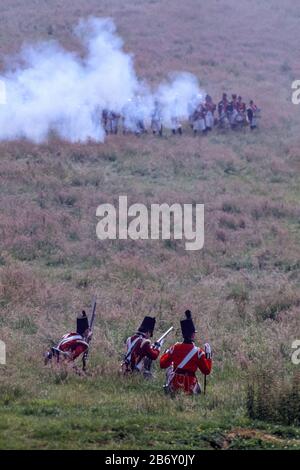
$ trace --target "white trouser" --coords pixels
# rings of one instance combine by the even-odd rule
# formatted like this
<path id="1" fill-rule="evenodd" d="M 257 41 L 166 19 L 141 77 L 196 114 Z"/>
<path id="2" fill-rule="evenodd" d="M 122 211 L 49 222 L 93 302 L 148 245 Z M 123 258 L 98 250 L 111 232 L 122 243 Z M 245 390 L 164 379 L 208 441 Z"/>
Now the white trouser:
<path id="1" fill-rule="evenodd" d="M 107 118 L 106 124 L 105 126 L 105 130 L 107 133 L 111 133 L 112 131 L 112 122 L 110 118 Z"/>
<path id="2" fill-rule="evenodd" d="M 175 130 L 176 131 L 182 127 L 180 122 L 179 121 L 177 117 L 173 117 L 172 119 L 171 117 L 171 122 L 172 130 Z"/>
<path id="3" fill-rule="evenodd" d="M 155 132 L 159 132 L 161 130 L 162 126 L 161 120 L 157 119 L 152 119 L 151 126 L 152 131 Z"/>
<path id="4" fill-rule="evenodd" d="M 236 122 L 241 123 L 245 121 L 245 118 L 243 114 L 242 113 L 238 113 L 236 117 Z"/>
<path id="5" fill-rule="evenodd" d="M 193 130 L 196 131 L 205 131 L 206 127 L 206 123 L 204 118 L 200 118 L 200 119 L 195 120 L 193 124 Z"/>
<path id="6" fill-rule="evenodd" d="M 231 114 L 230 117 L 230 124 L 235 124 L 236 122 L 236 118 L 237 120 L 238 113 L 236 109 L 234 109 Z"/>
<path id="7" fill-rule="evenodd" d="M 214 120 L 213 115 L 211 111 L 208 111 L 206 114 L 205 119 L 206 127 L 213 128 L 214 122 Z"/>
<path id="8" fill-rule="evenodd" d="M 112 118 L 111 121 L 111 132 L 114 133 L 118 131 L 118 128 L 119 118 Z"/>

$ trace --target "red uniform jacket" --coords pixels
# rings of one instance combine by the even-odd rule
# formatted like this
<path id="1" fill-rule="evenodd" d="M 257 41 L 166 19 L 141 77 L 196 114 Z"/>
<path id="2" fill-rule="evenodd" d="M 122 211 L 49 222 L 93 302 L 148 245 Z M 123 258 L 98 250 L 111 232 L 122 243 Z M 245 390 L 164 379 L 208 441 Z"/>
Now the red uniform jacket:
<path id="1" fill-rule="evenodd" d="M 129 363 L 130 368 L 132 371 L 138 367 L 141 367 L 143 359 L 147 357 L 155 361 L 159 355 L 159 350 L 153 347 L 151 343 L 150 339 L 146 339 L 142 333 L 136 333 L 136 334 L 126 340 L 127 352 L 131 349 L 131 353 L 127 359 Z M 131 348 L 132 342 L 136 342 L 135 343 L 132 349 Z"/>
<path id="2" fill-rule="evenodd" d="M 219 102 L 218 107 L 218 112 L 220 117 L 222 114 L 227 112 L 228 104 L 229 106 L 229 101 L 227 99 L 223 99 Z"/>
<path id="3" fill-rule="evenodd" d="M 196 121 L 199 119 L 204 119 L 206 114 L 206 110 L 204 106 L 203 105 L 199 105 L 195 111 L 194 110 L 193 116 L 193 120 Z"/>
<path id="4" fill-rule="evenodd" d="M 82 336 L 77 333 L 71 333 L 64 335 L 57 347 L 60 351 L 66 352 L 70 353 L 70 360 L 74 360 L 79 357 L 82 353 L 86 352 L 89 346 Z"/>
<path id="5" fill-rule="evenodd" d="M 212 102 L 206 102 L 204 106 L 205 106 L 206 111 L 208 111 L 212 112 L 212 114 L 214 113 L 216 109 L 216 105 Z"/>
<path id="6" fill-rule="evenodd" d="M 239 102 L 238 100 L 237 105 L 237 109 L 239 113 L 244 113 L 246 110 L 246 104 L 243 102 Z"/>
<path id="7" fill-rule="evenodd" d="M 161 356 L 160 363 L 160 368 L 165 369 L 172 366 L 175 373 L 170 383 L 171 390 L 174 391 L 181 389 L 190 394 L 194 393 L 195 388 L 198 383 L 196 375 L 196 371 L 199 369 L 205 375 L 209 375 L 212 367 L 212 359 L 206 359 L 204 351 L 198 347 L 196 352 L 182 369 L 177 368 L 183 360 L 195 346 L 193 342 L 189 343 L 182 342 L 184 343 L 177 343 L 170 348 Z"/>

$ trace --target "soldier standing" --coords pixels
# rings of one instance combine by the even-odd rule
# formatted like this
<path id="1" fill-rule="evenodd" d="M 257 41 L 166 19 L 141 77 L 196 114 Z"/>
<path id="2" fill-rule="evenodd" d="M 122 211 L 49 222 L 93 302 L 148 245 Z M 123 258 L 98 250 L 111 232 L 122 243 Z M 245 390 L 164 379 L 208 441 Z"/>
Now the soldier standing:
<path id="1" fill-rule="evenodd" d="M 237 95 L 236 94 L 232 94 L 232 100 L 229 104 L 227 108 L 227 109 L 229 113 L 229 121 L 231 125 L 232 128 L 235 128 L 237 123 L 238 109 Z"/>
<path id="2" fill-rule="evenodd" d="M 236 119 L 237 123 L 241 124 L 242 126 L 246 121 L 246 104 L 242 101 L 242 97 L 240 96 L 238 96 L 236 107 L 238 114 Z"/>
<path id="3" fill-rule="evenodd" d="M 180 135 L 182 135 L 182 125 L 178 117 L 177 116 L 173 116 L 171 119 L 171 125 L 172 133 L 174 136 L 177 132 Z"/>
<path id="4" fill-rule="evenodd" d="M 145 360 L 149 359 L 153 361 L 157 359 L 159 355 L 161 344 L 151 344 L 150 338 L 153 336 L 156 320 L 154 317 L 146 316 L 135 334 L 127 339 L 126 344 L 126 352 L 122 366 L 122 373 L 143 372 L 143 376 L 148 376 L 149 372 L 145 367 Z"/>
<path id="5" fill-rule="evenodd" d="M 160 105 L 158 101 L 156 100 L 154 104 L 154 109 L 151 118 L 151 128 L 154 135 L 156 134 L 160 134 L 158 135 L 162 136 L 163 129 L 162 122 L 162 110 Z"/>
<path id="6" fill-rule="evenodd" d="M 206 129 L 207 131 L 211 131 L 214 125 L 214 113 L 216 109 L 216 105 L 214 104 L 212 99 L 210 95 L 206 95 L 204 107 L 205 109 L 205 119 Z"/>
<path id="7" fill-rule="evenodd" d="M 182 135 L 182 125 L 180 121 L 180 114 L 181 116 L 179 102 L 179 97 L 180 96 L 176 95 L 175 100 L 172 107 L 171 120 L 171 126 L 172 134 L 175 135 L 177 134 Z"/>
<path id="8" fill-rule="evenodd" d="M 220 120 L 225 113 L 226 116 L 228 103 L 227 95 L 226 93 L 223 93 L 221 101 L 218 104 L 218 113 Z"/>
<path id="9" fill-rule="evenodd" d="M 205 117 L 206 115 L 206 111 L 204 105 L 200 103 L 197 107 L 192 117 L 194 135 L 196 135 L 198 131 L 202 133 L 202 134 L 206 134 L 206 121 Z"/>
<path id="10" fill-rule="evenodd" d="M 222 98 L 222 99 L 218 104 L 218 105 L 219 127 L 223 128 L 227 128 L 229 125 L 229 117 L 228 112 L 229 104 L 226 93 L 223 93 Z"/>
<path id="11" fill-rule="evenodd" d="M 242 101 L 242 97 L 240 96 L 238 96 L 237 104 L 237 108 L 238 112 L 243 113 L 247 112 L 246 111 L 246 106 L 245 102 Z"/>
<path id="12" fill-rule="evenodd" d="M 257 115 L 259 111 L 258 107 L 256 105 L 253 100 L 250 100 L 248 109 L 247 110 L 247 115 L 250 126 L 250 129 L 253 130 L 257 128 Z"/>
<path id="13" fill-rule="evenodd" d="M 103 109 L 102 112 L 101 122 L 104 130 L 107 135 L 109 132 L 108 124 L 109 122 L 109 117 L 108 115 L 109 113 L 107 109 Z"/>
<path id="14" fill-rule="evenodd" d="M 110 132 L 115 135 L 119 134 L 118 133 L 119 122 L 121 115 L 118 113 L 114 111 L 111 111 L 109 115 L 110 121 Z"/>
<path id="15" fill-rule="evenodd" d="M 160 363 L 160 368 L 167 369 L 167 381 L 165 387 L 166 392 L 173 394 L 181 390 L 188 394 L 197 394 L 201 393 L 201 388 L 196 376 L 196 372 L 199 368 L 204 375 L 209 375 L 212 367 L 211 350 L 210 344 L 206 343 L 204 350 L 196 346 L 194 342 L 196 330 L 192 318 L 191 312 L 188 309 L 185 313 L 186 318 L 180 322 L 183 338 L 183 342 L 177 343 L 171 347 L 161 356 Z"/>

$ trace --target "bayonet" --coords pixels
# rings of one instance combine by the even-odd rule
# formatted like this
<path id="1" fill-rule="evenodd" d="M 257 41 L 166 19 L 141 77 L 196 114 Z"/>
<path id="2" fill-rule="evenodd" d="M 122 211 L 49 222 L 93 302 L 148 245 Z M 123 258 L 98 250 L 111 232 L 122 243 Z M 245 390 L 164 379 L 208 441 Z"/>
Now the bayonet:
<path id="1" fill-rule="evenodd" d="M 155 343 L 155 347 L 157 344 L 160 348 L 162 342 L 165 338 L 174 328 L 175 327 L 171 326 Z"/>
<path id="2" fill-rule="evenodd" d="M 152 362 L 153 362 L 151 358 L 146 357 L 144 360 L 144 373 L 145 377 L 151 377 L 151 372 Z M 167 337 L 166 336 L 175 328 L 172 326 L 154 343 L 154 348 L 159 349 L 162 345 L 163 340 Z"/>

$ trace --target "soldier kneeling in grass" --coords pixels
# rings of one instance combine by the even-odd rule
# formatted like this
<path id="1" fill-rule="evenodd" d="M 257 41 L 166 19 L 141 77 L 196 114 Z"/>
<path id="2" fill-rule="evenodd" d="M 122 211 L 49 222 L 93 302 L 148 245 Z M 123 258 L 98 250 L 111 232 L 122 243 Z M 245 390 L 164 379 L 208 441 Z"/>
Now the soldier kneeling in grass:
<path id="1" fill-rule="evenodd" d="M 91 338 L 92 333 L 89 327 L 89 322 L 87 317 L 85 311 L 82 311 L 82 315 L 77 318 L 77 327 L 76 332 L 67 333 L 61 339 L 56 347 L 52 347 L 45 355 L 45 364 L 52 360 L 52 358 L 56 358 L 57 362 L 63 359 L 69 362 L 73 362 L 82 355 L 84 365 L 84 358 L 89 348 L 89 342 Z"/>
<path id="2" fill-rule="evenodd" d="M 171 347 L 161 356 L 160 363 L 160 368 L 167 369 L 167 376 L 165 388 L 166 393 L 173 394 L 181 390 L 188 394 L 197 394 L 201 393 L 201 388 L 196 375 L 198 368 L 205 375 L 209 375 L 212 367 L 211 350 L 210 344 L 206 343 L 204 351 L 194 344 L 196 330 L 192 318 L 191 312 L 188 309 L 185 313 L 186 318 L 181 321 L 181 327 L 183 338 L 183 342 L 177 343 Z"/>
<path id="3" fill-rule="evenodd" d="M 151 376 L 149 362 L 156 360 L 158 357 L 160 352 L 161 344 L 156 343 L 152 344 L 150 339 L 153 335 L 156 319 L 153 317 L 146 316 L 135 334 L 127 339 L 126 344 L 126 353 L 122 364 L 121 369 L 124 374 L 136 372 L 142 372 L 145 378 Z"/>

